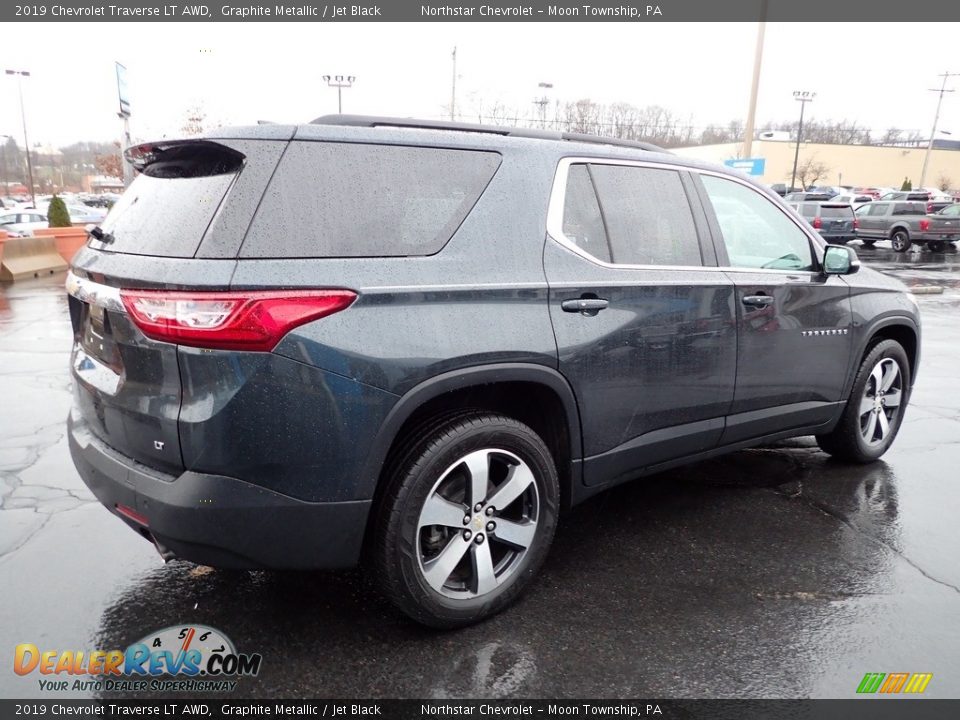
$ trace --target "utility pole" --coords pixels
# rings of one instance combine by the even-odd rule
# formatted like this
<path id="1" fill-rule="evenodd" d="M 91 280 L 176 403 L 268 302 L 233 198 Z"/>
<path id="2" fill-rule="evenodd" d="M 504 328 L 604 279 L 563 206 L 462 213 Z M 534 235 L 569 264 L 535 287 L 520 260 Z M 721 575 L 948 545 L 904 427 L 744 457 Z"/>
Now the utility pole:
<path id="1" fill-rule="evenodd" d="M 541 128 L 546 129 L 546 109 L 550 101 L 546 93 L 540 98 L 535 98 L 533 102 L 535 105 L 539 106 L 539 111 L 541 123 Z M 553 87 L 553 83 L 543 82 L 538 83 L 538 87 L 544 90 L 551 90 Z"/>
<path id="2" fill-rule="evenodd" d="M 960 76 L 960 73 L 954 73 L 946 72 L 939 75 L 943 80 L 940 89 L 927 89 L 930 91 L 939 93 L 933 124 L 922 167 L 920 179 L 918 187 L 922 189 L 925 185 L 925 181 L 930 157 L 938 122 L 944 94 L 948 92 L 953 92 L 953 89 L 947 89 L 946 85 L 950 77 Z"/>
<path id="3" fill-rule="evenodd" d="M 33 207 L 36 207 L 32 163 L 28 138 L 22 89 L 22 77 L 30 77 L 30 71 L 6 69 L 5 72 L 8 75 L 13 75 L 17 76 L 18 82 L 18 88 L 22 121 L 27 162 L 30 195 Z"/>
<path id="4" fill-rule="evenodd" d="M 337 89 L 338 103 L 338 114 L 342 114 L 342 88 L 351 88 L 356 78 L 350 74 L 349 76 L 337 75 L 333 76 L 325 75 L 321 78 L 327 83 L 329 87 Z"/>
<path id="5" fill-rule="evenodd" d="M 743 154 L 746 159 L 752 157 L 752 143 L 754 138 L 756 109 L 764 43 L 765 30 L 768 5 L 768 0 L 762 0 L 760 20 L 758 27 L 752 81 L 748 112 L 744 132 Z"/>
<path id="6" fill-rule="evenodd" d="M 0 147 L 2 151 L 2 174 L 4 186 L 4 193 L 5 197 L 9 198 L 9 180 L 7 172 L 7 166 L 6 147 L 8 142 L 12 137 L 4 134 L 0 134 L 0 138 L 3 138 L 3 143 Z"/>
<path id="7" fill-rule="evenodd" d="M 457 54 L 457 49 L 455 45 L 452 52 L 452 83 L 450 109 L 450 118 L 451 122 L 455 121 L 456 107 L 456 84 L 457 72 L 456 68 Z"/>
<path id="8" fill-rule="evenodd" d="M 805 106 L 808 102 L 812 102 L 816 95 L 816 92 L 802 91 L 793 91 L 794 99 L 801 102 L 801 109 L 797 137 L 791 182 L 789 192 L 792 192 L 796 178 L 799 150 L 802 136 L 804 113 Z"/>

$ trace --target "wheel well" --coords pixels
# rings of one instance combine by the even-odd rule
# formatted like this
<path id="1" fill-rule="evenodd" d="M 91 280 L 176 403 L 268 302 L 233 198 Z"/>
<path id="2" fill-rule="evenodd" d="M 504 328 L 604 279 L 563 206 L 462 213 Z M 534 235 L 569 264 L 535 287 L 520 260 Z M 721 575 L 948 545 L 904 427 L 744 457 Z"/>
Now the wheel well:
<path id="1" fill-rule="evenodd" d="M 376 506 L 388 482 L 387 473 L 397 452 L 407 444 L 408 436 L 432 418 L 458 410 L 475 410 L 501 414 L 515 419 L 527 425 L 541 437 L 553 456 L 559 479 L 562 507 L 569 507 L 572 471 L 571 464 L 571 433 L 564 404 L 555 391 L 543 384 L 525 381 L 508 381 L 468 387 L 444 393 L 425 402 L 406 419 L 394 438 L 378 479 L 373 501 Z"/>
<path id="2" fill-rule="evenodd" d="M 909 238 L 910 232 L 908 226 L 899 225 L 894 227 L 890 229 L 888 237 L 892 239 L 895 234 L 900 231 L 904 231 Z"/>
<path id="3" fill-rule="evenodd" d="M 904 349 L 907 355 L 910 366 L 910 378 L 912 382 L 916 374 L 917 350 L 917 336 L 913 329 L 905 325 L 888 325 L 877 330 L 868 343 L 859 362 L 861 362 L 878 343 L 888 339 L 898 342 Z"/>

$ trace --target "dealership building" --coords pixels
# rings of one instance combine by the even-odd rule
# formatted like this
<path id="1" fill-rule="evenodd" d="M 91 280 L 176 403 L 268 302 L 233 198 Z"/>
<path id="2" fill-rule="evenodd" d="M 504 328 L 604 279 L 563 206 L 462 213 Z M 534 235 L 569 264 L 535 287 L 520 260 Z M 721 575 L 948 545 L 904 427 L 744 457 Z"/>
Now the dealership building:
<path id="1" fill-rule="evenodd" d="M 909 178 L 915 188 L 919 185 L 926 146 L 916 147 L 800 143 L 799 164 L 811 159 L 827 167 L 828 171 L 816 180 L 817 184 L 900 188 L 905 178 Z M 733 164 L 765 184 L 790 183 L 796 145 L 792 140 L 759 140 L 753 141 L 750 162 L 743 156 L 743 145 L 739 142 L 672 149 L 676 154 L 721 164 Z M 926 187 L 939 187 L 942 177 L 953 190 L 960 189 L 960 143 L 938 140 L 932 149 L 925 182 Z"/>

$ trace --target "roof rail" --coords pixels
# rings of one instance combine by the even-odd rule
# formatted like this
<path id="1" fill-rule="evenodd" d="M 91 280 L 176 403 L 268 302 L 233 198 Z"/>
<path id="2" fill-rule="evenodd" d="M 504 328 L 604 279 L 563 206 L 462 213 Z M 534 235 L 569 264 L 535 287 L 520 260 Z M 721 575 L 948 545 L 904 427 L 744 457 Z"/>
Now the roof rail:
<path id="1" fill-rule="evenodd" d="M 421 119 L 339 114 L 322 116 L 313 120 L 310 124 L 350 126 L 355 127 L 388 127 L 484 133 L 513 137 L 598 144 L 632 148 L 661 153 L 669 153 L 669 151 L 650 143 L 589 134 L 552 131 L 532 128 L 526 128 Z"/>

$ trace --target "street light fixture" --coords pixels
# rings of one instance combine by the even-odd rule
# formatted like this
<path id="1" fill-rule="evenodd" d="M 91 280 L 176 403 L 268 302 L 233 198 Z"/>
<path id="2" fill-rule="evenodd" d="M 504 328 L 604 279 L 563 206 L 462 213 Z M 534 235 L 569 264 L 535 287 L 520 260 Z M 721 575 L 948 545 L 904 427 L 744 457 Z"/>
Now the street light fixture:
<path id="1" fill-rule="evenodd" d="M 351 88 L 355 80 L 355 76 L 349 75 L 348 76 L 338 75 L 333 76 L 325 75 L 321 78 L 331 87 L 337 89 L 338 103 L 338 114 L 342 114 L 342 88 Z"/>
<path id="2" fill-rule="evenodd" d="M 36 204 L 34 189 L 33 173 L 29 142 L 28 139 L 22 89 L 22 77 L 30 77 L 30 71 L 7 69 L 4 71 L 8 75 L 13 75 L 17 76 L 18 82 L 18 88 L 26 154 L 28 171 L 29 187 L 32 204 L 35 208 Z"/>
<path id="3" fill-rule="evenodd" d="M 816 93 L 807 91 L 793 91 L 794 100 L 801 102 L 801 109 L 797 137 L 793 169 L 790 187 L 792 193 L 796 178 L 799 150 L 802 136 L 804 113 L 805 105 L 814 100 Z"/>

